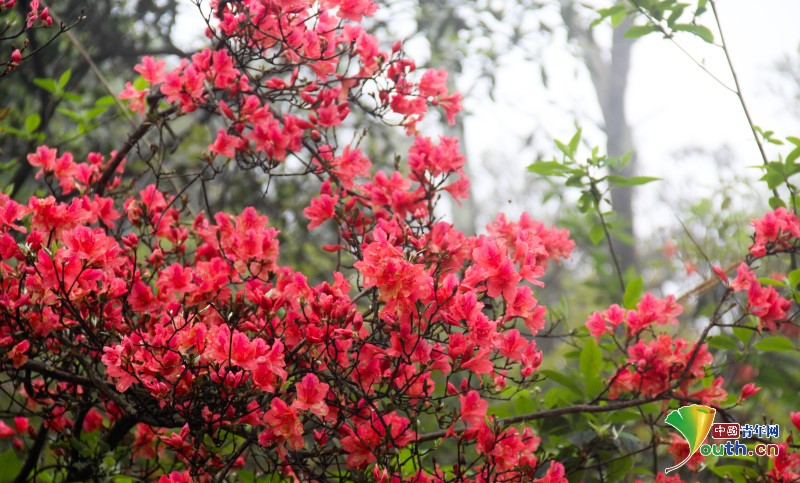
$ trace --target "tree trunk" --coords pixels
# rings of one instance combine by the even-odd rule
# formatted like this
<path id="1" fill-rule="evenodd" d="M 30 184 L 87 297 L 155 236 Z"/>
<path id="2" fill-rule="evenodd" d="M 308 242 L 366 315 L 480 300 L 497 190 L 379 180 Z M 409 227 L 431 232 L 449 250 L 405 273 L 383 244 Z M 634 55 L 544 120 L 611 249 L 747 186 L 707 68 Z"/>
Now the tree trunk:
<path id="1" fill-rule="evenodd" d="M 630 159 L 626 166 L 614 170 L 614 174 L 629 177 L 636 174 L 636 155 L 633 144 L 631 130 L 628 124 L 625 111 L 628 77 L 632 47 L 635 41 L 624 37 L 624 32 L 631 26 L 630 22 L 626 20 L 613 31 L 611 51 L 609 57 L 594 41 L 591 30 L 582 22 L 575 10 L 574 0 L 561 0 L 561 15 L 567 29 L 569 38 L 577 43 L 581 49 L 583 60 L 589 72 L 596 93 L 603 117 L 603 129 L 607 137 L 606 152 L 609 157 L 621 157 L 630 153 Z M 634 232 L 633 187 L 616 187 L 611 192 L 612 209 L 617 213 L 615 231 L 623 236 L 612 236 L 612 241 L 622 273 L 632 267 L 636 268 L 637 263 Z"/>
<path id="2" fill-rule="evenodd" d="M 625 111 L 627 86 L 631 52 L 634 40 L 623 37 L 629 25 L 625 22 L 614 30 L 610 66 L 607 74 L 608 78 L 606 85 L 605 102 L 601 102 L 607 139 L 607 155 L 613 157 L 621 157 L 630 152 L 629 162 L 623 167 L 614 173 L 626 177 L 634 176 L 636 171 L 636 155 L 633 144 L 631 130 L 628 124 Z M 612 207 L 622 225 L 618 229 L 623 232 L 630 241 L 634 241 L 633 186 L 616 187 L 611 192 Z M 623 273 L 630 267 L 636 267 L 636 258 L 635 243 L 614 237 L 613 242 Z"/>

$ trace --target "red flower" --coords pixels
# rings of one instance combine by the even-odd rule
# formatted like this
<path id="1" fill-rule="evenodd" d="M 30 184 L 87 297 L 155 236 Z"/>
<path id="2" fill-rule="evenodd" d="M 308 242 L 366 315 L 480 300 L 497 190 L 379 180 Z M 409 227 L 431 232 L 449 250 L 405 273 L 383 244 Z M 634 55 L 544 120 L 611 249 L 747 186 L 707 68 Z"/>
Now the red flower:
<path id="1" fill-rule="evenodd" d="M 290 448 L 297 450 L 303 448 L 305 444 L 303 438 L 303 429 L 297 409 L 288 405 L 283 400 L 275 398 L 271 400 L 270 409 L 264 414 L 264 421 L 269 428 L 269 434 L 280 441 L 286 441 Z"/>
<path id="2" fill-rule="evenodd" d="M 332 196 L 325 194 L 323 194 L 318 197 L 311 200 L 311 204 L 304 209 L 303 213 L 310 221 L 308 228 L 310 231 L 335 216 L 335 208 L 339 198 L 338 196 Z"/>
<path id="3" fill-rule="evenodd" d="M 534 483 L 568 483 L 568 480 L 565 475 L 565 469 L 562 464 L 557 462 L 553 460 L 550 465 L 544 477 L 534 480 Z"/>
<path id="4" fill-rule="evenodd" d="M 470 390 L 465 396 L 460 394 L 459 399 L 461 406 L 461 419 L 469 425 L 476 427 L 484 425 L 488 407 L 488 402 L 483 400 L 478 392 L 474 390 Z"/>
<path id="5" fill-rule="evenodd" d="M 754 383 L 749 383 L 742 387 L 740 398 L 740 402 L 758 393 L 761 389 L 760 387 L 756 387 Z"/>
<path id="6" fill-rule="evenodd" d="M 0 420 L 0 439 L 7 439 L 12 437 L 16 435 L 16 431 L 5 423 L 4 421 Z"/>
<path id="7" fill-rule="evenodd" d="M 800 430 L 800 412 L 791 412 L 790 415 L 790 419 L 793 425 L 799 430 Z"/>
<path id="8" fill-rule="evenodd" d="M 143 78 L 151 85 L 161 84 L 165 79 L 165 60 L 155 60 L 149 56 L 142 57 L 141 63 L 134 67 L 135 71 L 142 75 Z"/>
<path id="9" fill-rule="evenodd" d="M 27 353 L 30 347 L 30 341 L 26 340 L 18 343 L 8 352 L 7 356 L 12 362 L 13 366 L 17 369 L 21 367 L 26 363 L 28 359 L 28 355 Z"/>
<path id="10" fill-rule="evenodd" d="M 296 384 L 297 397 L 291 405 L 300 411 L 310 411 L 323 419 L 328 413 L 328 407 L 324 400 L 329 388 L 329 384 L 321 383 L 316 375 L 310 373 L 305 375 L 301 382 Z"/>
<path id="11" fill-rule="evenodd" d="M 755 229 L 754 242 L 750 249 L 751 254 L 758 257 L 762 257 L 766 255 L 768 247 L 775 250 L 782 250 L 790 247 L 794 239 L 800 238 L 800 220 L 791 212 L 783 208 L 777 208 L 772 212 L 767 214 L 761 219 L 752 220 L 752 224 Z"/>

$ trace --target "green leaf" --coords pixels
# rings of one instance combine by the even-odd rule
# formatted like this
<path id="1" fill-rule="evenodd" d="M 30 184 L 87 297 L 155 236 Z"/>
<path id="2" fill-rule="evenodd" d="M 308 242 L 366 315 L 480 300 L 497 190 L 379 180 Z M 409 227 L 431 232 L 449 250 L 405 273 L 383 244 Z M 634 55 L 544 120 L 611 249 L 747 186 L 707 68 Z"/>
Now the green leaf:
<path id="1" fill-rule="evenodd" d="M 758 280 L 762 285 L 766 285 L 780 287 L 784 286 L 784 283 L 780 281 L 771 278 L 765 277 L 759 277 Z"/>
<path id="2" fill-rule="evenodd" d="M 577 151 L 581 136 L 582 131 L 579 127 L 576 132 L 573 136 L 569 142 L 568 147 L 571 156 L 575 157 L 574 156 Z"/>
<path id="3" fill-rule="evenodd" d="M 742 327 L 733 327 L 732 331 L 735 336 L 746 346 L 752 338 L 754 331 L 750 329 Z"/>
<path id="4" fill-rule="evenodd" d="M 134 81 L 132 85 L 133 85 L 136 90 L 140 91 L 145 90 L 145 89 L 148 85 L 147 81 L 141 76 L 138 76 Z"/>
<path id="5" fill-rule="evenodd" d="M 707 0 L 698 0 L 697 4 L 697 8 L 694 15 L 698 16 L 705 12 L 706 10 Z"/>
<path id="6" fill-rule="evenodd" d="M 800 269 L 796 269 L 791 271 L 787 275 L 787 282 L 790 288 L 795 288 L 800 282 Z"/>
<path id="7" fill-rule="evenodd" d="M 782 173 L 775 170 L 770 170 L 762 176 L 761 180 L 766 182 L 769 188 L 772 189 L 776 188 L 784 182 L 785 178 Z"/>
<path id="8" fill-rule="evenodd" d="M 28 115 L 25 120 L 24 125 L 25 129 L 28 133 L 32 133 L 36 131 L 36 129 L 40 126 L 41 122 L 41 117 L 37 114 L 33 113 Z"/>
<path id="9" fill-rule="evenodd" d="M 673 26 L 673 30 L 679 31 L 683 31 L 691 33 L 699 37 L 705 41 L 709 43 L 714 43 L 714 38 L 713 33 L 706 27 L 701 25 L 687 24 L 677 24 Z"/>
<path id="10" fill-rule="evenodd" d="M 628 16 L 628 13 L 624 9 L 610 16 L 612 28 L 618 28 Z"/>
<path id="11" fill-rule="evenodd" d="M 628 29 L 624 34 L 624 38 L 632 39 L 639 38 L 646 35 L 657 31 L 658 30 L 655 26 L 651 25 L 644 25 L 640 26 L 633 26 Z"/>
<path id="12" fill-rule="evenodd" d="M 556 386 L 547 391 L 543 398 L 544 407 L 550 408 L 558 406 L 570 405 L 576 401 L 576 393 L 567 387 Z M 583 398 L 583 394 L 578 394 L 577 398 Z"/>
<path id="13" fill-rule="evenodd" d="M 602 390 L 603 384 L 599 374 L 602 366 L 602 354 L 594 339 L 589 338 L 582 350 L 580 355 L 579 366 L 585 382 L 588 393 L 592 395 L 599 393 Z"/>
<path id="14" fill-rule="evenodd" d="M 82 117 L 81 113 L 68 109 L 64 107 L 60 107 L 56 109 L 60 113 L 68 117 L 72 120 L 76 122 L 82 122 Z"/>
<path id="15" fill-rule="evenodd" d="M 627 15 L 627 11 L 626 7 L 622 2 L 611 7 L 598 9 L 597 12 L 600 16 L 590 24 L 590 29 L 602 22 L 606 18 L 611 18 L 612 27 L 616 28 L 624 19 Z"/>
<path id="16" fill-rule="evenodd" d="M 527 171 L 544 176 L 558 176 L 572 171 L 572 168 L 570 168 L 557 161 L 539 161 L 527 166 Z"/>
<path id="17" fill-rule="evenodd" d="M 584 175 L 581 171 L 577 173 L 572 175 L 567 178 L 565 182 L 564 181 L 565 186 L 574 187 L 578 188 L 583 187 L 583 179 Z"/>
<path id="18" fill-rule="evenodd" d="M 634 309 L 637 303 L 640 299 L 644 290 L 642 277 L 638 277 L 627 284 L 623 298 L 623 304 L 626 309 Z"/>
<path id="19" fill-rule="evenodd" d="M 33 83 L 37 86 L 54 95 L 57 91 L 57 85 L 55 80 L 51 79 L 44 79 L 38 78 L 33 80 Z"/>
<path id="20" fill-rule="evenodd" d="M 583 396 L 583 393 L 578 386 L 573 378 L 554 370 L 540 370 L 539 373 L 545 376 L 555 382 L 563 386 L 579 396 Z"/>
<path id="21" fill-rule="evenodd" d="M 100 106 L 110 106 L 115 105 L 116 102 L 113 96 L 108 95 L 100 98 L 95 101 L 95 105 Z"/>
<path id="22" fill-rule="evenodd" d="M 727 336 L 723 335 L 717 335 L 708 338 L 708 342 L 709 346 L 725 350 L 730 350 L 734 351 L 738 350 L 738 346 L 734 340 Z"/>
<path id="23" fill-rule="evenodd" d="M 108 108 L 104 106 L 99 106 L 101 107 L 96 107 L 85 112 L 84 116 L 87 121 L 90 121 L 98 116 L 99 116 L 106 112 Z"/>
<path id="24" fill-rule="evenodd" d="M 778 197 L 772 196 L 769 200 L 769 205 L 773 210 L 778 208 L 781 207 L 785 208 L 786 206 L 785 202 Z"/>
<path id="25" fill-rule="evenodd" d="M 22 468 L 22 465 L 13 449 L 7 449 L 0 457 L 0 468 L 2 468 L 2 472 L 0 472 L 0 482 L 4 483 L 13 481 Z"/>
<path id="26" fill-rule="evenodd" d="M 614 482 L 625 481 L 625 477 L 632 467 L 633 465 L 633 458 L 629 457 L 613 460 L 608 466 L 606 475 L 609 482 Z"/>
<path id="27" fill-rule="evenodd" d="M 667 20 L 668 25 L 672 26 L 680 17 L 683 13 L 687 4 L 677 4 L 673 9 Z"/>
<path id="28" fill-rule="evenodd" d="M 794 345 L 788 338 L 781 336 L 767 336 L 758 341 L 753 345 L 757 350 L 780 352 L 791 351 L 796 350 Z"/>
<path id="29" fill-rule="evenodd" d="M 733 482 L 740 483 L 738 482 L 752 481 L 759 476 L 757 472 L 751 468 L 745 466 L 733 465 L 714 465 L 707 468 L 718 476 L 725 479 L 732 479 Z"/>
<path id="30" fill-rule="evenodd" d="M 79 103 L 83 101 L 83 98 L 79 95 L 75 93 L 71 92 L 67 92 L 63 94 L 63 98 L 72 102 Z"/>
<path id="31" fill-rule="evenodd" d="M 613 423 L 620 423 L 628 421 L 641 421 L 642 417 L 640 413 L 635 410 L 630 409 L 626 410 L 622 410 L 614 411 L 607 416 L 607 421 Z"/>
<path id="32" fill-rule="evenodd" d="M 605 232 L 601 224 L 594 224 L 590 230 L 589 235 L 591 242 L 595 245 L 599 244 L 605 237 Z"/>
<path id="33" fill-rule="evenodd" d="M 69 81 L 71 77 L 71 69 L 67 69 L 60 77 L 58 81 L 58 85 L 63 91 L 63 89 Z"/>
<path id="34" fill-rule="evenodd" d="M 656 177 L 642 176 L 626 177 L 615 175 L 610 175 L 606 178 L 613 184 L 619 186 L 630 186 L 643 185 L 655 181 L 661 180 L 661 178 Z"/>

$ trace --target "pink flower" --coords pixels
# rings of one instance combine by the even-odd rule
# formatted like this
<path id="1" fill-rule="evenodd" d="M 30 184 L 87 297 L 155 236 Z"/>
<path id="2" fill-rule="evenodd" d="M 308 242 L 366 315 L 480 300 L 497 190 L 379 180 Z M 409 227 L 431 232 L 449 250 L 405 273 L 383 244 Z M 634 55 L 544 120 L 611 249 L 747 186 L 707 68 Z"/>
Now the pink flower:
<path id="1" fill-rule="evenodd" d="M 30 340 L 23 340 L 23 341 L 14 346 L 8 353 L 7 356 L 12 362 L 15 369 L 22 367 L 27 361 L 28 357 L 27 353 L 30 347 Z"/>
<path id="2" fill-rule="evenodd" d="M 761 389 L 760 387 L 756 387 L 754 383 L 749 383 L 742 387 L 740 398 L 740 402 L 758 393 Z"/>
<path id="3" fill-rule="evenodd" d="M 146 56 L 142 58 L 141 63 L 135 66 L 134 70 L 140 74 L 150 85 L 161 84 L 165 79 L 165 66 L 166 62 L 163 60 L 155 61 L 151 56 Z"/>
<path id="4" fill-rule="evenodd" d="M 235 156 L 236 152 L 242 145 L 242 139 L 235 135 L 228 134 L 225 129 L 219 129 L 214 142 L 209 146 L 209 150 L 214 154 L 223 156 L 227 158 L 232 158 Z"/>
<path id="5" fill-rule="evenodd" d="M 800 430 L 800 411 L 798 412 L 791 412 L 790 415 L 790 419 L 793 425 L 799 430 Z"/>
<path id="6" fill-rule="evenodd" d="M 534 483 L 568 483 L 568 480 L 565 475 L 565 470 L 564 466 L 556 461 L 551 461 L 550 465 L 544 477 L 534 480 Z"/>
<path id="7" fill-rule="evenodd" d="M 751 220 L 755 230 L 754 238 L 754 242 L 750 249 L 751 254 L 758 257 L 766 256 L 768 244 L 773 250 L 781 250 L 789 248 L 794 240 L 800 237 L 800 220 L 791 212 L 783 208 L 777 208 L 772 212 L 767 214 L 761 219 Z"/>
<path id="8" fill-rule="evenodd" d="M 316 375 L 310 373 L 305 375 L 301 382 L 295 385 L 297 393 L 297 396 L 292 406 L 301 411 L 310 411 L 323 419 L 328 413 L 329 409 L 324 400 L 329 388 L 329 384 L 321 383 Z"/>
<path id="9" fill-rule="evenodd" d="M 729 279 L 727 275 L 723 270 L 723 269 L 716 265 L 712 265 L 712 269 L 716 275 L 722 282 L 726 284 L 729 283 Z"/>
<path id="10" fill-rule="evenodd" d="M 459 395 L 459 401 L 461 405 L 461 419 L 469 425 L 476 427 L 484 424 L 488 407 L 488 402 L 482 399 L 476 390 L 471 390 L 465 395 Z"/>
<path id="11" fill-rule="evenodd" d="M 427 69 L 420 80 L 419 87 L 420 94 L 426 97 L 439 97 L 447 94 L 447 81 L 448 73 L 443 69 L 436 70 L 432 69 Z"/>
<path id="12" fill-rule="evenodd" d="M 142 114 L 145 112 L 146 104 L 145 98 L 148 92 L 146 89 L 141 91 L 135 88 L 130 82 L 126 82 L 124 90 L 119 95 L 120 100 L 128 100 L 130 108 L 133 111 Z"/>
<path id="13" fill-rule="evenodd" d="M 305 444 L 303 440 L 303 429 L 297 409 L 288 405 L 282 400 L 278 398 L 274 398 L 271 402 L 269 411 L 264 414 L 264 422 L 268 425 L 271 435 L 281 441 L 286 441 L 290 448 L 297 450 L 303 448 Z"/>
<path id="14" fill-rule="evenodd" d="M 12 437 L 16 435 L 16 431 L 5 423 L 4 421 L 0 420 L 0 439 L 7 439 Z"/>
<path id="15" fill-rule="evenodd" d="M 335 207 L 339 200 L 339 196 L 331 196 L 327 194 L 323 194 L 318 197 L 311 200 L 311 204 L 303 210 L 303 214 L 311 221 L 308 225 L 308 229 L 311 230 L 321 225 L 321 224 L 335 216 Z"/>

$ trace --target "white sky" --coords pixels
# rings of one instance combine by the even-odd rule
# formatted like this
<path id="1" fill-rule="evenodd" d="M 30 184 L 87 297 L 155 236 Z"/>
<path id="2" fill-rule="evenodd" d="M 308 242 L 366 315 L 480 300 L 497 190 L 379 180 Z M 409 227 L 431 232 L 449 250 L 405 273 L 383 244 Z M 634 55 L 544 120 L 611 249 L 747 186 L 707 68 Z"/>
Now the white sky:
<path id="1" fill-rule="evenodd" d="M 672 43 L 657 35 L 649 35 L 634 45 L 627 97 L 627 115 L 634 132 L 634 142 L 639 155 L 639 174 L 662 177 L 666 180 L 639 188 L 637 199 L 637 233 L 644 235 L 662 226 L 674 224 L 673 204 L 665 201 L 700 197 L 713 191 L 721 178 L 731 174 L 719 172 L 710 156 L 693 156 L 682 161 L 676 158 L 677 152 L 693 145 L 713 151 L 726 145 L 731 147 L 733 168 L 756 179 L 760 172 L 746 167 L 761 164 L 761 159 L 737 97 L 710 77 Z M 533 175 L 521 175 L 523 168 L 532 161 L 529 156 L 514 160 L 520 137 L 539 127 L 555 138 L 568 140 L 574 130 L 574 122 L 578 117 L 591 144 L 604 146 L 604 138 L 587 119 L 597 121 L 600 117 L 594 92 L 587 74 L 558 38 L 542 57 L 550 75 L 550 87 L 545 90 L 539 81 L 538 66 L 518 58 L 499 71 L 497 103 L 483 99 L 469 99 L 471 114 L 467 121 L 467 135 L 470 158 L 475 164 L 504 162 L 494 152 L 506 149 L 504 171 L 513 179 L 517 189 L 524 189 Z M 720 19 L 748 106 L 756 124 L 781 136 L 800 135 L 800 123 L 793 105 L 792 88 L 776 71 L 778 60 L 797 51 L 800 33 L 796 26 L 800 13 L 800 1 L 788 0 L 723 0 L 718 2 Z M 676 41 L 728 85 L 733 86 L 723 51 L 687 34 L 679 36 Z M 767 191 L 763 183 L 754 183 L 754 194 L 765 205 Z M 714 25 L 710 10 L 704 17 L 704 25 Z M 478 197 L 490 195 L 488 189 L 481 190 L 479 184 Z M 771 148 L 770 155 L 773 160 L 779 151 Z M 523 206 L 531 212 L 537 207 Z"/>

